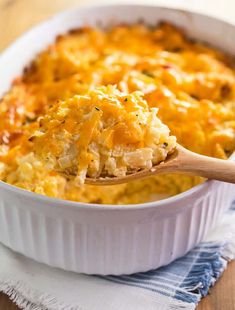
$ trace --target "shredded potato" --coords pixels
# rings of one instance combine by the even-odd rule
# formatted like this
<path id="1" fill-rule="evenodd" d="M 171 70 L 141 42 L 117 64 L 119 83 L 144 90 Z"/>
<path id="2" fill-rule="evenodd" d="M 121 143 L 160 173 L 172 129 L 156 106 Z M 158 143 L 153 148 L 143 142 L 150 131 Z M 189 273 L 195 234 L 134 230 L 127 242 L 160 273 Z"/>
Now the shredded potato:
<path id="1" fill-rule="evenodd" d="M 75 177 L 75 181 L 79 185 L 84 183 L 86 176 L 94 178 L 109 176 L 124 176 L 127 174 L 136 172 L 142 169 L 150 169 L 155 165 L 165 160 L 168 154 L 172 153 L 176 145 L 176 141 L 175 137 L 169 135 L 169 128 L 161 122 L 157 116 L 157 108 L 149 108 L 147 103 L 143 98 L 143 94 L 137 91 L 130 94 L 125 94 L 116 89 L 114 86 L 103 86 L 90 91 L 87 95 L 79 96 L 75 96 L 70 99 L 56 103 L 48 112 L 45 116 L 39 119 L 39 128 L 30 139 L 34 144 L 36 154 L 47 164 L 48 168 L 61 172 L 71 177 Z"/>
<path id="2" fill-rule="evenodd" d="M 78 96 L 84 96 L 102 86 L 116 85 L 117 90 L 128 95 L 140 90 L 150 110 L 157 107 L 160 120 L 169 127 L 172 135 L 176 136 L 178 142 L 187 148 L 198 153 L 225 159 L 235 150 L 235 72 L 233 67 L 234 61 L 228 55 L 200 43 L 187 39 L 182 31 L 168 24 L 162 24 L 157 27 L 149 27 L 139 24 L 129 26 L 123 25 L 106 30 L 95 28 L 82 28 L 58 37 L 56 41 L 36 57 L 32 64 L 26 69 L 22 76 L 15 79 L 10 90 L 0 101 L 0 179 L 16 186 L 41 194 L 68 200 L 95 203 L 120 204 L 139 203 L 155 199 L 159 196 L 172 195 L 182 192 L 203 181 L 201 178 L 178 175 L 166 175 L 120 185 L 100 187 L 85 185 L 77 186 L 73 180 L 69 180 L 54 171 L 35 156 L 32 134 L 39 131 L 40 118 L 46 118 L 52 109 L 62 102 L 67 102 Z M 60 164 L 64 167 L 68 166 L 69 158 L 60 158 Z M 107 169 L 112 169 L 114 163 L 112 159 L 106 162 Z M 126 158 L 133 163 L 135 159 Z"/>

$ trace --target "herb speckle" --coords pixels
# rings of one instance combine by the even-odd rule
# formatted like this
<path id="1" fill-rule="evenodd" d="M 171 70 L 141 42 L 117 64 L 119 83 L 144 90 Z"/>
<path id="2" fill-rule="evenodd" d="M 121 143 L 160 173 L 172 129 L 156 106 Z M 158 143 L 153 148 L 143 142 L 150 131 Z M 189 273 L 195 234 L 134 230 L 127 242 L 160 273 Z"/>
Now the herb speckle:
<path id="1" fill-rule="evenodd" d="M 155 77 L 153 73 L 152 73 L 147 70 L 142 70 L 142 73 L 147 76 L 153 78 Z"/>

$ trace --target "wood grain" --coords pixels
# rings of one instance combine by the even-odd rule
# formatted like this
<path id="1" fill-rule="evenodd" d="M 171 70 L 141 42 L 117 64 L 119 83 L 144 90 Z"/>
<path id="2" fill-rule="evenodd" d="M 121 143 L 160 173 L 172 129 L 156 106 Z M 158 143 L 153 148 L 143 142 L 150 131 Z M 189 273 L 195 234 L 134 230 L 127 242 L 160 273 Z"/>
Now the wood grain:
<path id="1" fill-rule="evenodd" d="M 0 50 L 1 50 L 11 43 L 14 39 L 33 25 L 53 15 L 55 12 L 85 3 L 91 3 L 95 1 L 89 0 L 55 0 L 51 1 L 47 0 L 0 0 Z M 210 292 L 210 295 L 203 299 L 197 308 L 197 310 L 235 310 L 235 262 L 232 262 L 224 273 L 222 277 Z M 9 299 L 6 295 L 0 293 L 0 310 L 16 310 L 18 309 Z"/>
<path id="2" fill-rule="evenodd" d="M 197 310 L 235 310 L 235 261 L 229 263 L 228 267 L 221 277 L 215 285 L 210 291 L 208 296 L 203 299 L 202 300 L 199 304 L 197 308 Z"/>
<path id="3" fill-rule="evenodd" d="M 28 0 L 0 0 L 0 51 L 7 46 L 17 37 L 28 29 L 40 22 L 52 16 L 57 12 L 66 9 L 82 4 L 86 4 L 92 2 L 88 0 Z"/>
<path id="4" fill-rule="evenodd" d="M 167 156 L 166 160 L 154 166 L 150 169 L 144 169 L 124 176 L 116 177 L 108 176 L 104 178 L 91 178 L 89 177 L 84 180 L 86 184 L 103 186 L 107 185 L 111 185 L 120 184 L 135 180 L 138 180 L 151 177 L 159 174 L 174 173 L 180 173 L 190 175 L 203 177 L 208 179 L 212 179 L 235 184 L 235 163 L 231 161 L 214 158 L 198 154 L 194 152 L 187 150 L 182 146 L 176 143 L 176 147 L 173 153 Z"/>
<path id="5" fill-rule="evenodd" d="M 0 309 L 5 310 L 18 310 L 19 308 L 11 301 L 10 300 L 7 295 L 0 293 Z"/>

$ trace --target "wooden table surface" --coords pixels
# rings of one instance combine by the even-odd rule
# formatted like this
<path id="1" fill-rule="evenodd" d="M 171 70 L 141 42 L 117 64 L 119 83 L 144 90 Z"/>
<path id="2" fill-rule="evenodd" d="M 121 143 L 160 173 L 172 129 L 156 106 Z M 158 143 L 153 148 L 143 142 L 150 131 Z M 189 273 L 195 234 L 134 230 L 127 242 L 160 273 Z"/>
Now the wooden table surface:
<path id="1" fill-rule="evenodd" d="M 15 0 L 0 0 L 0 51 L 8 45 L 18 36 L 30 27 L 47 18 L 56 12 L 77 5 L 85 3 L 92 2 L 87 0 Z M 227 270 L 226 270 L 221 278 L 211 290 L 209 295 L 201 301 L 196 310 L 235 310 L 235 261 L 230 263 Z M 0 293 L 0 310 L 14 310 L 18 309 L 9 299 L 6 295 Z"/>

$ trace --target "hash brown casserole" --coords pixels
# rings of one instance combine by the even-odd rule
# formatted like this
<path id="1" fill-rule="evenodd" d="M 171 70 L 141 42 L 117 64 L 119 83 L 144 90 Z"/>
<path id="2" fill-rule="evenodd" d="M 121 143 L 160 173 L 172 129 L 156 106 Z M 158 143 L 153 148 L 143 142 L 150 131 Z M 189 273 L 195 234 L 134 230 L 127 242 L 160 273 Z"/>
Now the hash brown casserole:
<path id="1" fill-rule="evenodd" d="M 172 153 L 176 145 L 176 138 L 169 135 L 169 128 L 161 122 L 157 116 L 158 108 L 150 108 L 143 98 L 143 94 L 137 91 L 127 94 L 119 91 L 115 86 L 110 85 L 92 89 L 85 95 L 77 95 L 67 100 L 57 102 L 48 110 L 47 114 L 39 118 L 39 128 L 30 139 L 34 144 L 35 153 L 46 165 L 49 169 L 59 171 L 67 177 L 73 178 L 78 186 L 84 184 L 86 177 L 96 178 L 110 176 L 119 177 L 145 169 L 149 169 L 165 160 L 168 155 Z"/>
<path id="2" fill-rule="evenodd" d="M 0 103 L 0 179 L 5 182 L 34 192 L 58 198 L 91 203 L 122 204 L 140 203 L 155 199 L 159 196 L 172 195 L 182 192 L 203 181 L 202 178 L 178 175 L 165 175 L 119 185 L 100 187 L 88 185 L 77 186 L 75 180 L 69 180 L 43 164 L 35 155 L 31 135 L 39 129 L 40 118 L 48 116 L 48 111 L 59 102 L 70 100 L 75 96 L 82 96 L 102 86 L 115 87 L 121 92 L 129 95 L 133 92 L 140 91 L 149 108 L 157 108 L 160 120 L 169 127 L 172 135 L 176 136 L 178 142 L 194 152 L 225 159 L 235 150 L 235 73 L 231 58 L 219 51 L 200 43 L 188 39 L 182 31 L 169 24 L 164 23 L 156 27 L 148 27 L 140 24 L 132 25 L 120 25 L 107 30 L 92 28 L 79 29 L 58 37 L 55 43 L 38 55 L 22 76 L 15 79 L 9 92 L 5 94 Z"/>

